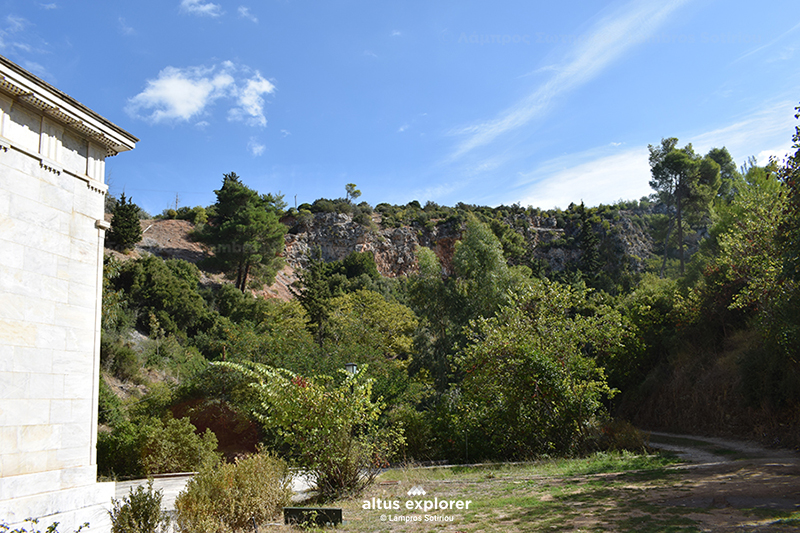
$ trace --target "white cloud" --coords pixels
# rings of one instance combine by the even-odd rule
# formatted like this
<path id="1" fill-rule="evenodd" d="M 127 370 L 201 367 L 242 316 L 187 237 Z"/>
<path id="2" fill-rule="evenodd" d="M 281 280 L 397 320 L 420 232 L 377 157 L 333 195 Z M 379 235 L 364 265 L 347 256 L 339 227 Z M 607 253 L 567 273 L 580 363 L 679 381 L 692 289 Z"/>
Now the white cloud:
<path id="1" fill-rule="evenodd" d="M 57 9 L 58 6 L 54 3 L 50 3 L 46 4 L 40 4 L 40 7 L 46 10 L 50 10 Z"/>
<path id="2" fill-rule="evenodd" d="M 524 189 L 522 204 L 543 208 L 561 207 L 566 208 L 571 202 L 578 203 L 583 199 L 590 206 L 612 203 L 620 199 L 629 200 L 638 199 L 653 192 L 649 186 L 650 172 L 647 146 L 642 146 L 617 152 L 613 149 L 620 143 L 611 143 L 611 146 L 563 156 L 546 162 L 532 172 L 521 176 L 516 185 Z M 755 155 L 759 164 L 766 164 L 771 155 L 781 161 L 791 152 L 791 139 L 797 121 L 794 117 L 794 104 L 789 100 L 769 103 L 752 111 L 733 123 L 695 136 L 679 137 L 680 145 L 690 142 L 698 154 L 706 154 L 711 148 L 725 146 L 740 165 L 751 155 Z"/>
<path id="3" fill-rule="evenodd" d="M 146 81 L 146 88 L 140 93 L 128 100 L 126 111 L 129 115 L 155 123 L 188 121 L 206 114 L 212 104 L 218 101 L 228 101 L 230 108 L 228 112 L 228 120 L 239 120 L 255 126 L 265 126 L 267 122 L 264 113 L 264 95 L 275 92 L 275 86 L 256 71 L 253 76 L 251 69 L 245 66 L 237 66 L 228 60 L 219 65 L 179 68 L 169 66 L 162 70 L 156 79 Z M 205 127 L 209 123 L 204 118 L 195 124 L 199 127 Z"/>
<path id="4" fill-rule="evenodd" d="M 788 30 L 772 40 L 766 44 L 759 47 L 741 56 L 732 62 L 735 63 L 752 55 L 756 54 L 761 51 L 773 46 L 785 37 L 799 29 L 800 29 L 800 23 L 798 23 Z M 787 57 L 779 57 L 779 59 L 788 59 L 791 55 L 793 48 Z M 774 56 L 772 59 L 774 60 Z"/>
<path id="5" fill-rule="evenodd" d="M 203 113 L 208 105 L 220 98 L 229 95 L 235 85 L 235 79 L 224 65 L 222 69 L 199 67 L 177 68 L 169 66 L 163 69 L 155 80 L 148 80 L 146 89 L 129 100 L 125 110 L 132 116 L 146 119 L 154 123 L 176 121 L 186 121 Z"/>
<path id="6" fill-rule="evenodd" d="M 391 36 L 395 37 L 402 36 L 402 32 L 398 30 L 394 30 L 393 32 L 392 30 Z"/>
<path id="7" fill-rule="evenodd" d="M 120 16 L 118 20 L 119 24 L 120 32 L 124 35 L 133 35 L 135 34 L 135 30 L 131 27 L 127 25 L 125 18 L 121 17 Z"/>
<path id="8" fill-rule="evenodd" d="M 291 134 L 291 132 L 285 129 L 280 130 L 281 133 L 283 138 L 290 136 Z"/>
<path id="9" fill-rule="evenodd" d="M 254 157 L 260 156 L 265 152 L 266 146 L 260 143 L 255 137 L 251 137 L 248 143 L 248 149 Z"/>
<path id="10" fill-rule="evenodd" d="M 405 125 L 400 126 L 398 130 L 399 133 L 405 132 L 409 127 L 409 125 L 407 124 L 403 124 Z"/>
<path id="11" fill-rule="evenodd" d="M 262 126 L 266 126 L 267 122 L 263 110 L 264 102 L 263 95 L 273 93 L 276 87 L 257 72 L 252 79 L 247 80 L 243 88 L 237 90 L 237 101 L 239 106 L 233 109 L 229 113 L 229 119 L 234 120 L 242 120 L 251 125 Z"/>
<path id="12" fill-rule="evenodd" d="M 258 21 L 258 18 L 251 13 L 248 7 L 243 6 L 239 6 L 238 8 L 238 12 L 240 16 L 240 17 L 248 19 L 255 23 L 259 22 Z"/>
<path id="13" fill-rule="evenodd" d="M 180 6 L 181 11 L 191 14 L 205 16 L 217 17 L 222 15 L 222 9 L 220 5 L 209 2 L 203 2 L 203 0 L 182 0 Z"/>
<path id="14" fill-rule="evenodd" d="M 51 78 L 46 68 L 40 64 L 29 60 L 25 60 L 21 63 L 25 69 L 37 76 L 41 78 Z"/>
<path id="15" fill-rule="evenodd" d="M 10 14 L 6 18 L 8 25 L 6 31 L 10 33 L 15 33 L 24 30 L 29 24 L 25 18 Z"/>
<path id="16" fill-rule="evenodd" d="M 495 118 L 478 124 L 454 130 L 455 135 L 469 135 L 455 150 L 450 159 L 457 159 L 476 148 L 490 143 L 503 134 L 523 126 L 547 113 L 552 105 L 552 100 L 592 80 L 630 49 L 648 40 L 673 12 L 689 0 L 651 0 L 643 2 L 631 2 L 600 21 L 581 39 L 577 39 L 566 55 L 565 59 L 553 68 L 553 74 L 527 97 Z"/>
<path id="17" fill-rule="evenodd" d="M 764 164 L 770 155 L 774 155 L 781 159 L 790 151 L 792 137 L 797 121 L 794 117 L 796 103 L 789 99 L 769 102 L 741 117 L 733 123 L 708 132 L 689 137 L 687 141 L 692 143 L 697 153 L 707 153 L 711 148 L 725 146 L 740 164 L 749 156 L 757 155 L 760 164 Z"/>
<path id="18" fill-rule="evenodd" d="M 31 27 L 33 25 L 26 19 L 17 15 L 9 14 L 0 23 L 0 52 L 17 62 L 25 68 L 40 77 L 49 79 L 52 83 L 56 80 L 49 74 L 43 66 L 29 59 L 30 55 L 47 53 L 49 46 Z"/>
<path id="19" fill-rule="evenodd" d="M 580 154 L 573 154 L 568 157 L 549 161 L 531 175 L 545 175 L 526 190 L 524 198 L 519 203 L 547 209 L 555 207 L 565 208 L 571 203 L 579 203 L 582 199 L 588 206 L 595 206 L 601 203 L 610 204 L 620 199 L 628 200 L 637 199 L 652 193 L 648 183 L 650 178 L 650 171 L 647 148 L 638 148 L 610 155 L 605 155 L 567 168 L 558 168 L 562 163 L 575 159 L 586 159 Z M 524 181 L 528 181 L 532 178 L 528 176 Z"/>

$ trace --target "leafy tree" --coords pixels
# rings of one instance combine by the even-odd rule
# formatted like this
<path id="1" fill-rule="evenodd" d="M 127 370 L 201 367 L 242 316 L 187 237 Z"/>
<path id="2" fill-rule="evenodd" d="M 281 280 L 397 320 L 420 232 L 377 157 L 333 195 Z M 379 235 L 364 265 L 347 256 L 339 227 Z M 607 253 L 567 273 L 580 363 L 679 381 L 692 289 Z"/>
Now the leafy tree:
<path id="1" fill-rule="evenodd" d="M 356 278 L 364 274 L 372 280 L 377 280 L 380 276 L 372 252 L 360 252 L 354 251 L 342 260 L 340 271 L 349 279 Z"/>
<path id="2" fill-rule="evenodd" d="M 139 220 L 139 207 L 126 197 L 123 192 L 119 201 L 114 209 L 111 221 L 111 228 L 109 234 L 109 240 L 115 243 L 120 249 L 125 250 L 129 249 L 134 245 L 141 240 L 142 236 L 141 226 Z"/>
<path id="3" fill-rule="evenodd" d="M 413 334 L 417 325 L 417 320 L 410 308 L 398 303 L 386 301 L 379 293 L 367 290 L 362 290 L 334 298 L 330 301 L 331 309 L 329 333 L 332 343 L 346 346 L 355 344 L 360 350 L 366 350 L 379 355 L 387 360 L 409 359 L 412 351 Z"/>
<path id="4" fill-rule="evenodd" d="M 707 210 L 711 200 L 717 192 L 720 186 L 719 165 L 710 157 L 701 158 L 695 153 L 690 143 L 683 148 L 677 148 L 678 138 L 662 139 L 661 146 L 649 145 L 652 179 L 649 184 L 657 193 L 662 202 L 674 209 L 675 217 L 674 222 L 678 232 L 678 241 L 680 265 L 680 273 L 684 274 L 684 209 L 691 208 L 696 214 Z M 670 219 L 670 224 L 665 237 L 664 261 L 661 271 L 662 278 L 667 257 L 667 245 L 671 231 L 673 219 Z"/>
<path id="5" fill-rule="evenodd" d="M 785 209 L 784 217 L 779 229 L 779 241 L 784 251 L 783 255 L 784 259 L 783 274 L 786 278 L 800 283 L 800 126 L 797 126 L 793 138 L 795 153 L 786 162 L 784 166 L 780 171 L 780 178 L 787 188 L 787 203 Z M 797 106 L 795 118 L 800 119 L 800 106 Z"/>
<path id="6" fill-rule="evenodd" d="M 736 193 L 735 182 L 741 176 L 732 157 L 726 147 L 721 148 L 713 148 L 708 152 L 707 156 L 718 164 L 720 168 L 720 174 L 721 182 L 718 192 L 718 196 L 726 201 L 730 202 Z"/>
<path id="7" fill-rule="evenodd" d="M 259 270 L 270 285 L 282 262 L 278 254 L 283 250 L 284 236 L 287 228 L 279 222 L 279 216 L 285 206 L 281 196 L 261 195 L 243 184 L 234 172 L 224 175 L 223 186 L 216 192 L 217 200 L 212 209 L 213 215 L 199 234 L 199 239 L 211 246 L 214 256 L 212 261 L 225 271 L 235 273 L 236 278 L 235 286 L 243 292 L 247 286 L 247 282 L 252 270 Z"/>
<path id="8" fill-rule="evenodd" d="M 313 338 L 307 329 L 307 320 L 305 312 L 296 301 L 282 302 L 260 298 L 249 298 L 231 286 L 227 285 L 233 293 L 241 295 L 243 300 L 237 303 L 225 302 L 222 316 L 217 319 L 212 327 L 196 335 L 192 341 L 209 360 L 225 360 L 237 362 L 250 361 L 289 368 L 295 371 L 305 372 L 322 363 L 312 356 L 317 353 Z"/>
<path id="9" fill-rule="evenodd" d="M 476 455 L 501 458 L 524 457 L 546 453 L 570 453 L 578 450 L 588 424 L 602 409 L 602 400 L 612 395 L 603 371 L 591 356 L 617 352 L 625 335 L 619 313 L 604 307 L 596 316 L 583 316 L 575 311 L 584 304 L 587 292 L 544 280 L 532 280 L 528 287 L 519 290 L 510 302 L 502 306 L 494 317 L 476 319 L 469 327 L 470 343 L 456 360 L 464 372 L 462 410 L 464 430 L 472 433 Z"/>
<path id="10" fill-rule="evenodd" d="M 465 304 L 464 299 L 455 289 L 454 279 L 443 279 L 443 272 L 440 262 L 433 251 L 425 247 L 419 247 L 416 252 L 419 270 L 409 281 L 408 292 L 410 305 L 420 319 L 420 324 L 415 341 L 415 352 L 416 356 L 411 365 L 410 372 L 427 372 L 432 376 L 436 389 L 440 392 L 446 390 L 452 373 L 449 358 L 458 339 L 463 337 L 462 323 L 457 316 Z"/>
<path id="11" fill-rule="evenodd" d="M 310 257 L 306 267 L 298 274 L 298 280 L 290 290 L 306 311 L 309 318 L 309 327 L 317 343 L 322 346 L 326 333 L 328 318 L 330 311 L 330 300 L 333 296 L 328 278 L 327 269 L 320 252 L 316 249 L 316 257 Z"/>
<path id="12" fill-rule="evenodd" d="M 466 298 L 465 305 L 466 321 L 477 316 L 491 316 L 505 298 L 506 292 L 512 285 L 512 275 L 506 262 L 500 242 L 488 226 L 477 219 L 474 215 L 470 215 L 467 220 L 466 229 L 461 241 L 457 242 L 453 260 L 454 267 L 457 277 L 457 285 L 459 292 Z"/>
<path id="13" fill-rule="evenodd" d="M 346 198 L 348 202 L 352 203 L 361 196 L 361 191 L 357 189 L 356 184 L 350 183 L 345 186 L 347 195 Z"/>
<path id="14" fill-rule="evenodd" d="M 255 413 L 268 430 L 277 430 L 284 441 L 294 452 L 298 466 L 309 472 L 321 494 L 329 498 L 358 494 L 371 483 L 381 467 L 385 466 L 402 440 L 402 435 L 391 429 L 379 429 L 377 422 L 383 407 L 381 400 L 372 400 L 372 380 L 366 377 L 363 370 L 338 382 L 329 376 L 306 377 L 289 371 L 256 364 L 214 363 L 220 367 L 234 370 L 247 376 L 258 396 Z"/>
<path id="15" fill-rule="evenodd" d="M 579 268 L 586 278 L 592 281 L 596 278 L 599 273 L 601 266 L 599 247 L 599 238 L 594 230 L 583 201 L 582 201 L 578 209 L 580 229 L 579 238 L 579 246 L 581 250 L 581 256 L 579 264 Z"/>

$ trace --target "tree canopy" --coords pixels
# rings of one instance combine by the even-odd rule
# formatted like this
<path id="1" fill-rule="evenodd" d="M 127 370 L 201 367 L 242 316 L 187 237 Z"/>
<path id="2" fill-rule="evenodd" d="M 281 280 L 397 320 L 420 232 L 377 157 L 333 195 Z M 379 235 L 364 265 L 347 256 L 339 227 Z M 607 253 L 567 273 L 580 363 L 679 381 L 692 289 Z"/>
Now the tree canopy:
<path id="1" fill-rule="evenodd" d="M 256 269 L 270 285 L 282 263 L 278 255 L 283 249 L 286 227 L 280 223 L 279 217 L 285 205 L 281 195 L 261 194 L 242 183 L 238 175 L 232 172 L 224 175 L 222 187 L 216 191 L 217 201 L 210 210 L 211 214 L 209 221 L 199 232 L 199 239 L 210 246 L 214 255 L 212 263 L 227 272 L 235 274 L 235 286 L 242 291 L 246 289 L 248 278 Z"/>
<path id="2" fill-rule="evenodd" d="M 652 178 L 649 182 L 661 201 L 674 211 L 674 221 L 678 234 L 678 243 L 681 275 L 685 269 L 684 244 L 684 210 L 695 216 L 701 216 L 709 207 L 720 186 L 720 166 L 711 156 L 701 157 L 696 154 L 691 144 L 678 148 L 678 138 L 663 138 L 660 146 L 649 145 Z M 671 215 L 666 235 L 664 249 L 664 260 L 667 256 L 667 245 L 673 223 Z M 661 276 L 664 269 L 662 264 Z"/>
<path id="3" fill-rule="evenodd" d="M 124 250 L 128 249 L 141 240 L 142 236 L 141 226 L 139 220 L 139 207 L 135 204 L 122 193 L 121 197 L 113 211 L 113 215 L 111 221 L 111 229 L 108 236 L 110 241 L 116 244 L 120 249 Z"/>

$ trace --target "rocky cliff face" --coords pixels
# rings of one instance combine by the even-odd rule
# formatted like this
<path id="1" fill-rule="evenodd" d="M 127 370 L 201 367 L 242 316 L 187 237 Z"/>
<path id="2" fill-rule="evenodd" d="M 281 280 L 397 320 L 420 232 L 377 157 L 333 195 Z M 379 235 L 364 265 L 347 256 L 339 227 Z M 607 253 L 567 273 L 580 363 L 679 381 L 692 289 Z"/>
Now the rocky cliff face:
<path id="1" fill-rule="evenodd" d="M 415 251 L 419 243 L 416 233 L 409 227 L 374 230 L 354 222 L 349 215 L 333 213 L 319 213 L 307 224 L 294 224 L 286 236 L 284 257 L 289 265 L 296 269 L 305 266 L 312 251 L 319 248 L 323 260 L 328 261 L 341 260 L 354 251 L 361 252 L 372 251 L 379 271 L 382 275 L 392 277 L 406 275 L 415 271 L 416 267 Z"/>
<path id="2" fill-rule="evenodd" d="M 380 274 L 390 277 L 402 276 L 415 272 L 417 267 L 415 253 L 418 246 L 424 246 L 433 250 L 439 258 L 446 273 L 452 273 L 452 260 L 456 242 L 460 239 L 463 229 L 458 223 L 450 222 L 426 226 L 416 225 L 397 228 L 381 228 L 379 215 L 373 215 L 374 229 L 355 222 L 349 215 L 334 213 L 318 213 L 309 221 L 301 223 L 291 219 L 283 221 L 291 228 L 286 236 L 284 257 L 293 270 L 305 266 L 312 251 L 318 248 L 324 261 L 342 260 L 353 251 L 372 251 Z M 532 258 L 543 261 L 554 271 L 560 271 L 579 260 L 581 251 L 566 242 L 574 231 L 558 228 L 556 218 L 519 215 L 504 221 L 524 237 Z M 619 218 L 606 229 L 599 225 L 596 230 L 607 246 L 613 247 L 616 254 L 629 260 L 632 272 L 643 269 L 643 260 L 650 255 L 653 245 L 651 237 L 630 219 L 630 213 L 621 212 Z"/>

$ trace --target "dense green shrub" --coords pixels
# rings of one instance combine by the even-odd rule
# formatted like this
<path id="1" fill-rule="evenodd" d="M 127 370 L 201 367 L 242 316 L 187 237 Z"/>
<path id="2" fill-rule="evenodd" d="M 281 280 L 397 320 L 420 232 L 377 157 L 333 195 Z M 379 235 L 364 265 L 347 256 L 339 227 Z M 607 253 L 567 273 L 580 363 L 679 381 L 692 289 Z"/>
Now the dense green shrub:
<path id="1" fill-rule="evenodd" d="M 122 421 L 115 426 L 112 431 L 98 431 L 97 454 L 98 474 L 111 478 L 131 478 L 138 477 L 143 474 L 140 457 L 140 445 L 142 437 L 143 425 L 131 423 L 130 421 Z"/>
<path id="2" fill-rule="evenodd" d="M 182 533 L 218 533 L 250 530 L 253 520 L 260 526 L 281 512 L 282 508 L 290 503 L 292 494 L 290 473 L 285 462 L 270 454 L 262 452 L 243 459 L 237 460 L 235 464 L 222 464 L 215 468 L 204 468 L 188 482 L 185 490 L 179 494 L 175 502 L 178 531 Z"/>
<path id="3" fill-rule="evenodd" d="M 232 369 L 249 377 L 259 398 L 255 413 L 268 431 L 275 431 L 291 449 L 299 466 L 311 475 L 320 494 L 327 498 L 358 494 L 371 484 L 380 469 L 386 465 L 403 441 L 402 435 L 394 428 L 380 428 L 377 422 L 384 407 L 381 400 L 372 400 L 373 380 L 366 377 L 364 369 L 353 375 L 346 374 L 347 378 L 337 383 L 331 376 L 307 378 L 284 369 L 276 369 L 256 364 L 214 363 L 222 369 Z"/>
<path id="4" fill-rule="evenodd" d="M 570 454 L 580 450 L 591 420 L 603 410 L 603 400 L 615 393 L 608 387 L 604 373 L 592 356 L 616 352 L 623 344 L 625 329 L 619 313 L 609 308 L 599 308 L 593 316 L 584 316 L 578 313 L 586 298 L 586 292 L 546 281 L 533 280 L 531 284 L 513 295 L 513 299 L 501 307 L 493 318 L 478 318 L 470 324 L 469 343 L 457 361 L 465 376 L 459 389 L 464 393 L 459 402 L 459 426 L 472 436 L 475 457 L 524 458 L 542 454 Z"/>
<path id="5" fill-rule="evenodd" d="M 324 198 L 320 198 L 315 201 L 310 207 L 311 207 L 310 211 L 313 213 L 331 213 L 336 212 L 336 206 L 334 202 L 330 200 Z"/>
<path id="6" fill-rule="evenodd" d="M 137 354 L 132 348 L 118 339 L 113 339 L 105 335 L 101 336 L 101 365 L 119 379 L 128 381 L 133 380 L 138 376 L 141 368 L 141 363 Z"/>
<path id="7" fill-rule="evenodd" d="M 166 333 L 185 335 L 194 333 L 209 320 L 208 310 L 197 289 L 199 273 L 196 267 L 185 261 L 173 259 L 165 261 L 154 256 L 147 256 L 140 259 L 124 263 L 120 268 L 119 276 L 113 280 L 115 288 L 124 290 L 127 302 L 138 312 L 137 326 L 143 331 L 150 332 L 151 324 L 150 313 L 154 314 L 159 326 Z"/>
<path id="8" fill-rule="evenodd" d="M 111 228 L 108 235 L 109 240 L 122 250 L 127 250 L 141 240 L 142 236 L 141 226 L 139 220 L 139 208 L 131 200 L 127 200 L 123 192 L 118 203 L 114 209 L 111 221 Z"/>
<path id="9" fill-rule="evenodd" d="M 153 482 L 151 478 L 146 487 L 142 485 L 130 488 L 128 495 L 118 500 L 112 498 L 112 508 L 109 512 L 112 523 L 112 533 L 154 533 L 166 531 L 170 520 L 169 515 L 160 508 L 163 496 L 163 490 L 153 490 Z"/>
<path id="10" fill-rule="evenodd" d="M 187 417 L 181 419 L 171 419 L 165 424 L 157 420 L 146 430 L 141 449 L 141 461 L 143 470 L 149 475 L 162 473 L 195 471 L 204 467 L 217 465 L 221 456 L 216 452 L 217 444 L 217 438 L 209 429 L 201 436 L 196 433 L 196 429 Z"/>
<path id="11" fill-rule="evenodd" d="M 99 381 L 98 418 L 98 422 L 112 425 L 116 425 L 120 423 L 124 420 L 124 415 L 122 412 L 122 403 L 118 396 L 113 392 L 106 382 L 102 375 Z"/>
<path id="12" fill-rule="evenodd" d="M 201 206 L 196 206 L 192 208 L 186 207 L 181 207 L 177 209 L 175 218 L 189 221 L 196 225 L 203 224 L 208 221 L 208 216 L 205 208 Z"/>

